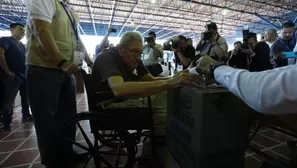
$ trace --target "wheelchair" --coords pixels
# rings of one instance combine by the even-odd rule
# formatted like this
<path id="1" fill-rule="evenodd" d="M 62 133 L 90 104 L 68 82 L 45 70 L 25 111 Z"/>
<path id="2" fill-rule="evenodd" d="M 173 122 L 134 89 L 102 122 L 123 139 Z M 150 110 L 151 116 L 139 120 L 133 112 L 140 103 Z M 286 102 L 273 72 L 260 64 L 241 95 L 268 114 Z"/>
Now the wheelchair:
<path id="1" fill-rule="evenodd" d="M 114 168 L 122 167 L 127 168 L 133 168 L 136 163 L 147 163 L 146 167 L 157 167 L 156 150 L 156 144 L 157 146 L 153 125 L 153 116 L 152 103 L 150 97 L 148 97 L 148 106 L 120 108 L 103 109 L 101 105 L 107 101 L 115 101 L 115 98 L 112 92 L 94 92 L 91 80 L 91 74 L 87 74 L 82 68 L 81 70 L 86 90 L 88 101 L 89 111 L 76 114 L 65 123 L 66 128 L 76 125 L 80 131 L 87 145 L 83 145 L 70 139 L 66 139 L 89 154 L 89 157 L 84 165 L 85 168 L 93 157 L 95 167 L 99 168 L 103 167 Z M 149 137 L 152 150 L 152 156 L 142 157 L 135 158 L 138 151 L 138 144 L 147 140 Z M 81 125 L 81 123 L 86 121 L 89 122 L 92 136 L 94 137 L 93 144 Z M 113 164 L 105 157 L 110 156 L 117 157 Z M 125 164 L 120 165 L 121 157 L 125 157 Z M 102 150 L 108 147 L 111 151 Z"/>

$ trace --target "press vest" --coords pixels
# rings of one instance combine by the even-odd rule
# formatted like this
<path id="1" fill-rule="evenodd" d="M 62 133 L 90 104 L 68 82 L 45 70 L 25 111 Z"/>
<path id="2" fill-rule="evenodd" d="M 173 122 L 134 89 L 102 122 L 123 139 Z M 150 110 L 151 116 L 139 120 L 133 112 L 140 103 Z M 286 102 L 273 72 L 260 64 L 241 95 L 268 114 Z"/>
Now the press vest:
<path id="1" fill-rule="evenodd" d="M 56 11 L 52 19 L 50 30 L 54 40 L 63 58 L 70 62 L 74 61 L 73 60 L 73 56 L 74 52 L 77 42 L 74 31 L 69 18 L 66 12 L 60 2 L 56 0 Z M 28 18 L 28 22 L 26 27 L 27 29 L 26 35 L 27 39 L 26 52 L 27 59 L 26 62 L 28 65 L 32 65 L 41 67 L 50 68 L 58 68 L 56 63 L 53 60 L 53 56 L 45 52 L 38 40 L 34 37 L 32 28 L 30 18 Z M 75 21 L 77 27 L 79 22 L 79 18 L 77 15 L 70 11 L 70 12 Z"/>

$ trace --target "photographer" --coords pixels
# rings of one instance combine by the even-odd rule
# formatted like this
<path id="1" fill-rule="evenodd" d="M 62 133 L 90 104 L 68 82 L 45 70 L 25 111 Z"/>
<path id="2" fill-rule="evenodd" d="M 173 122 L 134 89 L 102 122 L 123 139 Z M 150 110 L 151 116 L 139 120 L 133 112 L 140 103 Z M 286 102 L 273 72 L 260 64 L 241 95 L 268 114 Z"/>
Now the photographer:
<path id="1" fill-rule="evenodd" d="M 244 36 L 244 40 L 245 42 L 243 44 L 239 43 L 236 44 L 235 49 L 237 51 L 232 54 L 228 62 L 228 65 L 237 68 L 242 69 L 246 69 L 252 72 L 262 71 L 266 70 L 271 69 L 273 68 L 271 63 L 270 62 L 270 52 L 269 45 L 264 42 L 257 42 L 257 37 L 255 33 L 253 33 L 249 32 L 245 38 Z"/>
<path id="2" fill-rule="evenodd" d="M 248 69 L 247 63 L 247 59 L 245 59 L 246 57 L 244 53 L 243 53 L 241 49 L 242 45 L 242 42 L 238 41 L 234 43 L 234 48 L 233 50 L 228 52 L 229 60 L 227 61 L 227 65 L 228 65 L 235 68 L 242 69 Z"/>
<path id="3" fill-rule="evenodd" d="M 210 22 L 209 21 L 205 27 L 205 32 L 201 34 L 201 39 L 198 43 L 197 48 L 196 46 L 196 51 L 199 51 L 201 56 L 203 56 L 207 55 L 217 60 L 221 60 L 225 61 L 227 58 L 228 46 L 225 39 L 221 36 L 219 35 L 218 30 L 216 23 Z"/>
<path id="4" fill-rule="evenodd" d="M 159 58 L 163 58 L 163 54 L 162 45 L 158 44 L 155 43 L 156 37 L 156 36 L 155 32 L 149 32 L 148 37 L 144 39 L 147 44 L 146 44 L 143 50 L 142 60 L 144 64 L 151 74 L 155 77 L 156 77 L 162 73 L 163 71 L 162 67 L 159 63 Z"/>
<path id="5" fill-rule="evenodd" d="M 108 32 L 107 33 L 102 40 L 101 43 L 96 46 L 95 51 L 95 57 L 97 57 L 97 55 L 105 49 L 107 49 L 109 46 L 109 42 L 108 38 L 111 32 L 112 33 L 116 33 L 116 29 L 108 28 Z"/>
<path id="6" fill-rule="evenodd" d="M 195 57 L 195 50 L 193 46 L 189 45 L 188 44 L 187 38 L 183 36 L 176 36 L 164 43 L 164 48 L 168 49 L 169 48 L 174 51 L 175 61 L 175 69 L 187 69 L 192 61 Z M 171 46 L 170 44 L 171 42 Z M 178 68 L 179 67 L 181 68 Z"/>

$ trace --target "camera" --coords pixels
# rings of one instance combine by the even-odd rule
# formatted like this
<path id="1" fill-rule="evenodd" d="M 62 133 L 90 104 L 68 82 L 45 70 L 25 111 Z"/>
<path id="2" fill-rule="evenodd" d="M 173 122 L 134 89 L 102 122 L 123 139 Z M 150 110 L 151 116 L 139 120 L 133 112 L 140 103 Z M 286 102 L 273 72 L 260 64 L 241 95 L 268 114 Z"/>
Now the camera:
<path id="1" fill-rule="evenodd" d="M 203 37 L 203 41 L 210 41 L 212 39 L 213 35 L 213 33 L 209 31 L 204 32 L 202 33 Z"/>
<path id="2" fill-rule="evenodd" d="M 172 39 L 171 44 L 172 49 L 179 49 L 179 41 L 173 41 Z"/>
<path id="3" fill-rule="evenodd" d="M 249 49 L 248 43 L 249 37 L 249 32 L 250 34 L 248 26 L 244 26 L 244 28 L 242 32 L 243 36 L 243 44 L 241 46 L 242 49 Z"/>
<path id="4" fill-rule="evenodd" d="M 145 37 L 145 42 L 154 42 L 154 38 L 152 37 Z"/>
<path id="5" fill-rule="evenodd" d="M 112 33 L 116 33 L 118 31 L 116 29 L 112 28 L 111 31 Z"/>

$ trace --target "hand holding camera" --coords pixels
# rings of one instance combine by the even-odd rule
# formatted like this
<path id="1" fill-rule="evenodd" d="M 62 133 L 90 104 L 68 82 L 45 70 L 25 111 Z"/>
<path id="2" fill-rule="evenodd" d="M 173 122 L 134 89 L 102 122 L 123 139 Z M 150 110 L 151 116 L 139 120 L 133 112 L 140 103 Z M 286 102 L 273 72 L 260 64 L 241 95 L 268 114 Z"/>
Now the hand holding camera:
<path id="1" fill-rule="evenodd" d="M 172 49 L 176 52 L 178 52 L 180 47 L 179 43 L 180 41 L 179 37 L 177 36 L 176 36 L 171 39 L 171 43 Z"/>
<path id="2" fill-rule="evenodd" d="M 155 45 L 155 41 L 153 37 L 145 37 L 145 42 L 147 42 L 147 45 L 151 48 L 153 48 Z"/>
<path id="3" fill-rule="evenodd" d="M 247 47 L 242 47 L 242 52 L 249 56 L 253 56 L 255 54 L 250 45 L 247 44 Z"/>

